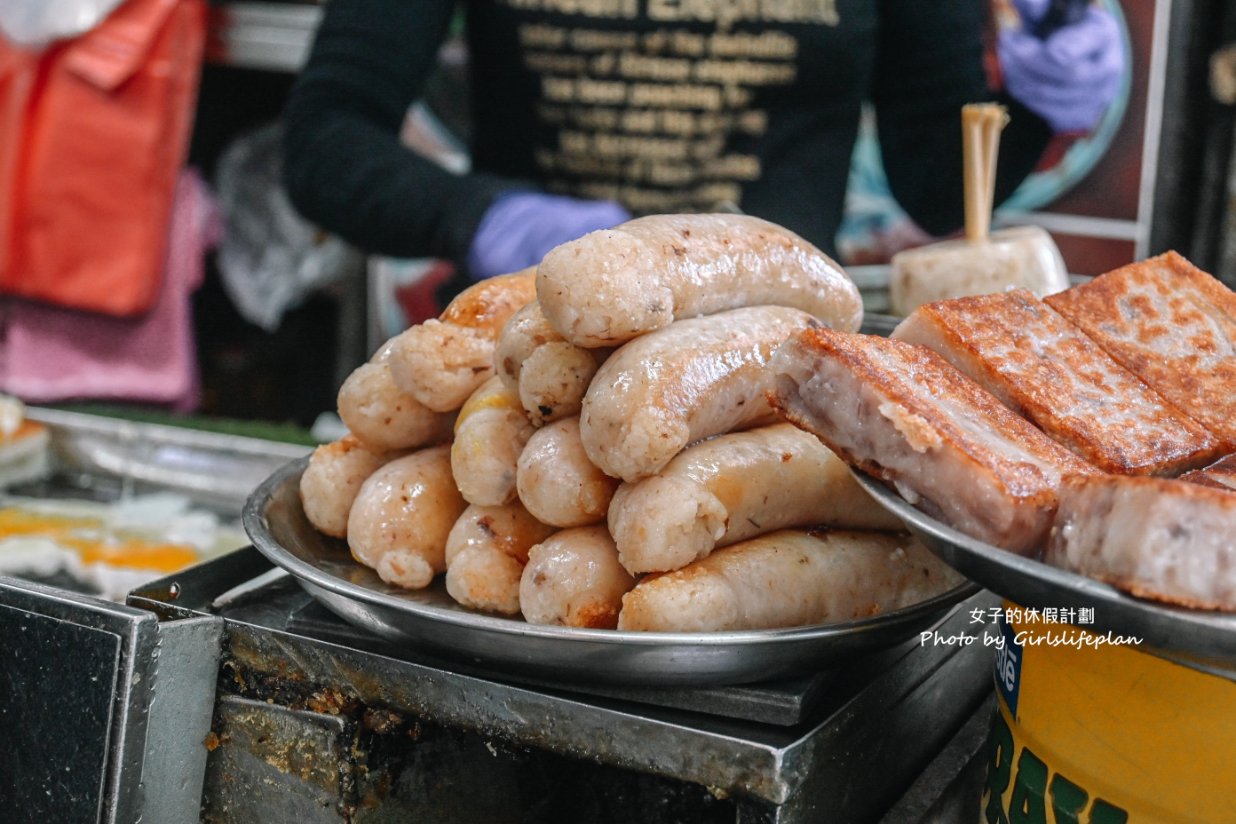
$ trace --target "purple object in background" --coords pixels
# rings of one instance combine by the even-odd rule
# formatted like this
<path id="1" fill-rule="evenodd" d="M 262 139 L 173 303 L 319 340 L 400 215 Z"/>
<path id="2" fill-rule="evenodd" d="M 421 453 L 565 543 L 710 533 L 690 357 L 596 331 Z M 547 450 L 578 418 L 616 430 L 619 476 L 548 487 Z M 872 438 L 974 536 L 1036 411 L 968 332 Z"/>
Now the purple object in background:
<path id="1" fill-rule="evenodd" d="M 1056 13 L 1051 0 L 1013 0 L 1024 23 L 1022 27 L 1000 33 L 998 51 L 1006 89 L 1011 96 L 1045 119 L 1055 132 L 1085 132 L 1093 129 L 1118 93 L 1125 71 L 1125 52 L 1118 25 L 1110 12 L 1092 5 L 1087 6 L 1075 22 L 1069 23 L 1070 14 Z M 1040 24 L 1052 13 L 1060 18 L 1061 27 L 1040 37 Z"/>
<path id="2" fill-rule="evenodd" d="M 616 202 L 585 200 L 528 191 L 517 191 L 502 195 L 491 204 L 481 221 L 471 243 L 467 263 L 471 277 L 478 280 L 519 270 L 539 263 L 543 256 L 554 247 L 596 230 L 608 228 L 630 219 L 630 213 Z"/>

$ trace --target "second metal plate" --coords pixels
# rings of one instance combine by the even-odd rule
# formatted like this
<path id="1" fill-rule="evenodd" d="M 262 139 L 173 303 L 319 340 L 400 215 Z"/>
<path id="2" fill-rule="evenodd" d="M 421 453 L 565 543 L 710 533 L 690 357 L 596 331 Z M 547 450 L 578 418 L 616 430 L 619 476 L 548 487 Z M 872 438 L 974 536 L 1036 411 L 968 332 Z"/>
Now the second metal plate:
<path id="1" fill-rule="evenodd" d="M 859 471 L 853 472 L 865 489 L 954 569 L 993 592 L 1029 609 L 1065 608 L 1093 610 L 1094 623 L 1082 627 L 1098 635 L 1133 636 L 1143 641 L 1136 648 L 1236 679 L 1236 615 L 1180 608 L 1133 597 L 1105 583 L 981 542 L 921 512 L 876 479 Z"/>

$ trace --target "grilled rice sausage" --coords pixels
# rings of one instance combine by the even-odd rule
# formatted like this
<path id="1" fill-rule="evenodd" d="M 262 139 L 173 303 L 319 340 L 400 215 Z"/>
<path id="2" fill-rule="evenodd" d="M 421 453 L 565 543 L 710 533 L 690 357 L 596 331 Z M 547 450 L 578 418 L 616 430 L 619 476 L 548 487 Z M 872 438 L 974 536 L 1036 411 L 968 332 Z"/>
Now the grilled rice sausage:
<path id="1" fill-rule="evenodd" d="M 515 311 L 534 298 L 533 268 L 484 280 L 465 290 L 448 305 L 439 318 L 409 328 L 394 339 L 390 360 L 392 376 L 399 387 L 430 409 L 441 412 L 457 409 L 479 385 L 492 375 L 495 344 L 504 323 Z"/>
<path id="2" fill-rule="evenodd" d="M 603 525 L 561 530 L 530 549 L 528 562 L 523 571 L 520 588 L 520 609 L 528 622 L 586 628 L 615 628 L 623 594 L 630 590 L 635 581 L 619 564 L 613 542 Z"/>
<path id="3" fill-rule="evenodd" d="M 318 446 L 312 454 L 299 482 L 299 489 L 304 513 L 312 525 L 322 533 L 339 538 L 346 537 L 349 510 L 364 481 L 386 462 L 397 455 L 375 452 L 367 448 L 356 438 L 349 434 L 335 442 Z"/>
<path id="4" fill-rule="evenodd" d="M 674 320 L 746 306 L 773 304 L 800 308 L 830 327 L 845 331 L 857 331 L 862 319 L 861 295 L 842 269 L 819 249 L 783 227 L 750 216 L 722 214 L 648 215 L 561 245 L 547 253 L 537 270 L 536 292 L 546 319 L 568 340 L 583 347 L 615 346 L 640 335 L 669 325 Z"/>
<path id="5" fill-rule="evenodd" d="M 516 400 L 497 376 L 493 376 L 472 394 L 460 411 L 455 428 L 455 438 L 451 448 L 451 464 L 455 480 L 462 495 L 469 503 L 490 506 L 504 505 L 515 500 L 517 461 L 534 429 Z"/>
<path id="6" fill-rule="evenodd" d="M 716 547 L 730 545 L 762 533 L 789 527 L 816 526 L 897 530 L 901 522 L 870 498 L 854 479 L 845 463 L 811 434 L 785 423 L 716 437 L 686 448 L 656 475 L 618 488 L 609 508 L 608 523 L 624 567 L 633 574 L 677 569 L 710 554 Z"/>
<path id="7" fill-rule="evenodd" d="M 535 349 L 524 362 L 519 381 L 519 396 L 521 404 L 533 422 L 539 425 L 579 414 L 585 394 L 600 365 L 612 350 L 608 349 L 586 349 L 564 341 L 545 343 Z"/>
<path id="8" fill-rule="evenodd" d="M 351 433 L 369 449 L 376 452 L 416 448 L 449 440 L 454 418 L 454 413 L 434 412 L 397 387 L 394 382 L 386 360 L 389 344 L 372 360 L 355 369 L 340 388 L 337 399 L 337 409 L 340 417 Z"/>
<path id="9" fill-rule="evenodd" d="M 582 526 L 603 521 L 618 481 L 606 475 L 589 460 L 580 441 L 578 417 L 552 422 L 533 434 L 519 457 L 516 481 L 519 497 L 530 512 L 543 522 L 562 527 Z"/>
<path id="10" fill-rule="evenodd" d="M 686 445 L 702 438 L 751 425 L 772 417 L 765 393 L 773 387 L 772 373 L 765 368 L 772 351 L 790 335 L 819 324 L 810 314 L 790 307 L 760 306 L 732 310 L 705 317 L 677 321 L 666 328 L 631 341 L 612 355 L 599 370 L 582 402 L 581 437 L 588 456 L 603 472 L 630 482 L 656 473 Z"/>
<path id="11" fill-rule="evenodd" d="M 543 343 L 566 340 L 549 325 L 542 312 L 538 301 L 532 300 L 511 315 L 503 325 L 496 343 L 494 355 L 494 369 L 511 392 L 518 393 L 519 378 L 523 363 L 532 352 Z"/>
<path id="12" fill-rule="evenodd" d="M 352 506 L 348 519 L 347 540 L 353 556 L 359 562 L 374 569 L 383 581 L 410 589 L 426 587 L 436 574 L 445 570 L 445 544 L 450 531 L 467 505 L 456 487 L 450 471 L 449 447 L 443 445 L 422 450 L 387 463 L 364 482 Z"/>
<path id="13" fill-rule="evenodd" d="M 578 414 L 583 396 L 600 363 L 611 350 L 588 350 L 568 342 L 548 324 L 536 300 L 514 313 L 504 326 L 495 351 L 495 370 L 509 389 L 517 393 L 524 408 L 535 425 L 539 425 Z"/>
<path id="14" fill-rule="evenodd" d="M 781 530 L 727 547 L 682 569 L 646 578 L 624 596 L 618 628 L 624 630 L 683 632 L 736 631 L 842 622 L 876 615 L 930 598 L 959 583 L 961 578 L 919 543 L 902 534 L 871 532 Z"/>
<path id="15" fill-rule="evenodd" d="M 506 614 L 518 614 L 520 580 L 531 546 L 549 537 L 556 529 L 536 521 L 517 500 L 504 506 L 469 506 L 455 523 L 447 539 L 445 553 L 447 569 L 445 580 L 447 592 L 459 603 L 470 608 Z"/>

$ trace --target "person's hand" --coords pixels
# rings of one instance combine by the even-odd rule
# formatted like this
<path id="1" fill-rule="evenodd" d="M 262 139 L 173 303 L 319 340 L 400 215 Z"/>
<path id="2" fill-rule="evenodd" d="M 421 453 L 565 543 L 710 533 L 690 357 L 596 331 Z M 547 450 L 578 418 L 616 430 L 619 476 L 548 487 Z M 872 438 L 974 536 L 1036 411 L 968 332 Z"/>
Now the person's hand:
<path id="1" fill-rule="evenodd" d="M 998 45 L 998 52 L 1006 89 L 1011 96 L 1044 119 L 1055 132 L 1085 132 L 1095 128 L 1119 90 L 1125 67 L 1124 48 L 1117 23 L 1109 12 L 1090 5 L 1079 19 L 1041 38 L 1033 32 L 1049 8 L 1049 0 L 1013 0 L 1024 26 L 1002 32 Z"/>
<path id="2" fill-rule="evenodd" d="M 555 247 L 595 230 L 609 228 L 630 219 L 631 214 L 615 202 L 583 200 L 534 192 L 520 191 L 505 194 L 496 199 L 485 213 L 472 240 L 467 261 L 469 273 L 475 280 L 515 271 L 538 264 L 545 254 Z"/>

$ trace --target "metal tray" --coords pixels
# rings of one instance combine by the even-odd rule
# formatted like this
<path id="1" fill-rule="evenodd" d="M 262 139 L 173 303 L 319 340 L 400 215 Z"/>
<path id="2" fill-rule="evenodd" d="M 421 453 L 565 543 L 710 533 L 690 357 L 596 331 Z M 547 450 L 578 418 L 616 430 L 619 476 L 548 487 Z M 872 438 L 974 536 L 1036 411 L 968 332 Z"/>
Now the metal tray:
<path id="1" fill-rule="evenodd" d="M 268 560 L 292 574 L 309 594 L 347 621 L 393 641 L 415 645 L 481 665 L 496 672 L 516 672 L 570 681 L 655 686 L 738 684 L 817 670 L 849 656 L 899 643 L 940 621 L 956 604 L 979 590 L 968 581 L 934 598 L 906 608 L 859 621 L 789 629 L 709 633 L 642 633 L 531 625 L 520 620 L 481 614 L 458 606 L 447 594 L 440 580 L 423 591 L 408 591 L 383 583 L 373 571 L 353 561 L 344 542 L 320 534 L 306 521 L 299 499 L 299 480 L 308 458 L 287 463 L 258 487 L 245 505 L 242 521 L 254 545 Z"/>
<path id="2" fill-rule="evenodd" d="M 1143 640 L 1136 648 L 1230 678 L 1236 677 L 1236 615 L 1180 608 L 1136 598 L 1103 582 L 986 544 L 948 526 L 918 510 L 874 477 L 854 470 L 855 477 L 876 500 L 903 521 L 910 530 L 954 569 L 986 588 L 1024 608 L 1085 608 L 1093 610 L 1093 622 L 1080 626 L 1099 635 L 1132 636 Z"/>
<path id="3" fill-rule="evenodd" d="M 26 417 L 44 424 L 49 428 L 54 476 L 47 484 L 30 483 L 23 493 L 40 497 L 85 497 L 97 500 L 114 500 L 127 491 L 165 491 L 183 494 L 194 502 L 235 519 L 255 486 L 285 462 L 309 454 L 309 447 L 238 435 L 196 430 L 184 427 L 133 421 L 77 412 L 29 406 Z"/>

